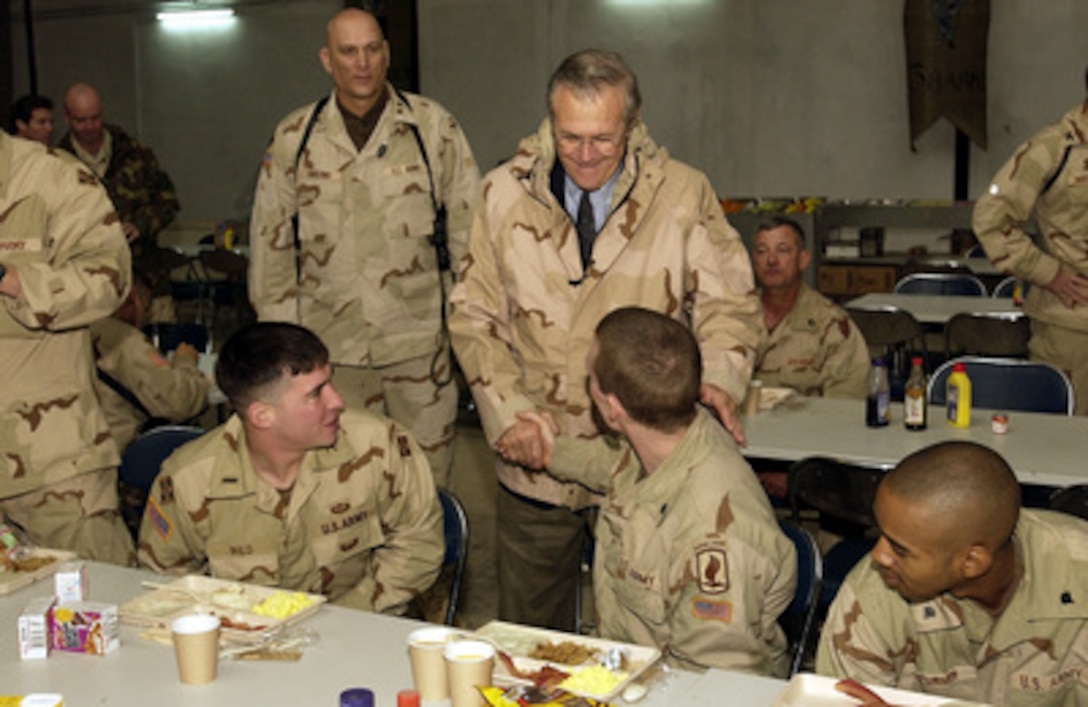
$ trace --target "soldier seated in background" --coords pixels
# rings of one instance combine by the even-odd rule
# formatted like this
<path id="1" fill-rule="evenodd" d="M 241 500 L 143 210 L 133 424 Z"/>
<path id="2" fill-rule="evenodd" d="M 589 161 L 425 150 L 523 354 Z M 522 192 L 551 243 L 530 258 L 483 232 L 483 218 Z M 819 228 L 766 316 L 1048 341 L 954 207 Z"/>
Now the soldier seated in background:
<path id="1" fill-rule="evenodd" d="M 213 576 L 323 594 L 341 605 L 401 614 L 410 600 L 435 582 L 444 554 L 442 515 L 427 460 L 406 430 L 391 420 L 363 411 L 347 410 L 332 383 L 328 349 L 311 331 L 293 324 L 265 322 L 241 328 L 223 346 L 216 367 L 217 382 L 236 411 L 226 423 L 179 449 L 165 463 L 153 486 L 141 526 L 138 547 L 139 562 L 158 571 L 182 574 L 208 572 Z"/>
<path id="2" fill-rule="evenodd" d="M 549 472 L 608 494 L 600 507 L 593 578 L 600 635 L 605 638 L 661 647 L 671 664 L 690 669 L 723 668 L 783 676 L 787 668 L 786 639 L 776 620 L 793 598 L 796 582 L 796 555 L 791 541 L 781 532 L 768 501 L 728 431 L 698 404 L 702 367 L 700 349 L 689 328 L 663 314 L 633 307 L 613 311 L 600 321 L 587 358 L 588 386 L 597 422 L 625 440 L 618 451 L 588 461 L 567 444 L 569 437 L 554 437 L 556 429 L 548 413 L 522 413 L 520 418 L 535 421 L 553 442 L 548 465 Z"/>
<path id="3" fill-rule="evenodd" d="M 179 423 L 195 418 L 206 407 L 209 381 L 198 368 L 198 351 L 191 345 L 182 341 L 169 359 L 162 355 L 142 331 L 146 314 L 151 304 L 151 289 L 146 279 L 134 272 L 132 287 L 125 301 L 112 316 L 94 323 L 90 327 L 98 374 L 95 387 L 112 434 L 119 450 L 123 451 L 150 421 L 157 420 Z"/>
<path id="4" fill-rule="evenodd" d="M 870 362 L 868 348 L 861 332 L 843 309 L 804 283 L 803 274 L 811 260 L 801 226 L 791 219 L 776 217 L 758 226 L 751 256 L 763 310 L 762 321 L 767 334 L 761 338 L 753 379 L 760 379 L 765 387 L 789 387 L 803 395 L 865 399 Z M 785 497 L 787 481 L 786 471 L 761 470 L 758 477 L 771 497 Z"/>
<path id="5" fill-rule="evenodd" d="M 1088 705 L 1088 523 L 1071 515 L 1021 508 L 1019 485 L 1007 463 L 994 450 L 969 442 L 943 442 L 910 455 L 883 478 L 873 508 L 882 533 L 870 556 L 851 571 L 829 610 L 815 664 L 818 673 L 997 705 Z"/>

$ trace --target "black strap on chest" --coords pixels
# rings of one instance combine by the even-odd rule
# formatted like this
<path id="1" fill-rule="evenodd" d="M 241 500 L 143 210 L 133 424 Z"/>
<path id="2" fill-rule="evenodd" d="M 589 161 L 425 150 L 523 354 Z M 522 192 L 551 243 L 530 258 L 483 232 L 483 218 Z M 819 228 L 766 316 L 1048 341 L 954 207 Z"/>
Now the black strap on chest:
<path id="1" fill-rule="evenodd" d="M 440 304 L 441 334 L 443 341 L 433 359 L 430 373 L 433 382 L 440 387 L 449 384 L 452 380 L 452 370 L 447 370 L 444 376 L 439 377 L 435 369 L 439 356 L 446 347 L 447 329 L 446 296 L 443 274 L 451 269 L 451 261 L 448 246 L 447 211 L 445 204 L 437 201 L 434 177 L 429 157 L 417 125 L 413 122 L 407 124 L 416 142 L 426 168 L 430 190 L 429 195 L 435 215 L 429 240 L 435 251 L 438 268 L 438 278 L 440 294 Z M 301 157 L 320 113 L 329 100 L 329 96 L 324 96 L 316 103 L 303 132 L 295 157 L 294 164 L 296 180 Z M 296 282 L 301 286 L 301 242 L 299 234 L 299 217 L 297 207 L 291 220 L 293 232 L 296 261 Z M 413 110 L 411 104 L 405 95 L 398 89 L 394 87 L 394 91 L 411 113 Z"/>
<path id="2" fill-rule="evenodd" d="M 1056 181 L 1062 171 L 1068 160 L 1071 150 L 1073 146 L 1071 144 L 1066 146 L 1062 156 L 1054 171 L 1044 184 L 1040 192 L 1040 196 L 1046 193 Z"/>

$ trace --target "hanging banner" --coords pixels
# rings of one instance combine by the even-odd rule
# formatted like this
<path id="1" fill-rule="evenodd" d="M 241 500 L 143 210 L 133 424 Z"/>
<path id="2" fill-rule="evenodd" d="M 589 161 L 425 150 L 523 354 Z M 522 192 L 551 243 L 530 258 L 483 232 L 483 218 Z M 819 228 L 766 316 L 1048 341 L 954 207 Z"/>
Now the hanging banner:
<path id="1" fill-rule="evenodd" d="M 990 0 L 904 0 L 904 27 L 906 48 L 911 144 L 943 115 L 981 149 L 987 148 L 986 90 L 986 66 Z"/>

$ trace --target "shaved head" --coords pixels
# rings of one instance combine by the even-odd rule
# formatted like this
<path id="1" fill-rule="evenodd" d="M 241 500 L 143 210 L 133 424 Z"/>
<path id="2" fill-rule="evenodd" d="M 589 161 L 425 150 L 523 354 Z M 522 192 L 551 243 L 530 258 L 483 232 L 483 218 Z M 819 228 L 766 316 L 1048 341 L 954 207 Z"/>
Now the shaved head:
<path id="1" fill-rule="evenodd" d="M 86 83 L 74 83 L 66 91 L 64 97 L 64 110 L 66 122 L 69 124 L 73 138 L 85 149 L 92 153 L 98 152 L 104 139 L 103 106 L 99 95 L 94 87 Z"/>
<path id="2" fill-rule="evenodd" d="M 936 444 L 911 454 L 885 476 L 879 491 L 894 495 L 948 531 L 950 544 L 978 543 L 997 548 L 1010 538 L 1017 523 L 1021 501 L 1019 485 L 1010 467 L 1000 455 L 986 447 L 975 443 L 954 441 Z"/>

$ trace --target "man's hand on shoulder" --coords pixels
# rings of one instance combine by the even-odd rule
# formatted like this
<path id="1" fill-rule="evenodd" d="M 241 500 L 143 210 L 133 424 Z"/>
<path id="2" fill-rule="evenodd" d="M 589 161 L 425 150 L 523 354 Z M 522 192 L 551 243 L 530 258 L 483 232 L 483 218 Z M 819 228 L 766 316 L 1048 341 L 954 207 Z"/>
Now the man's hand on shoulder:
<path id="1" fill-rule="evenodd" d="M 745 446 L 746 440 L 741 422 L 737 410 L 737 404 L 724 390 L 714 384 L 703 383 L 700 392 L 700 402 L 709 407 L 714 411 L 724 427 L 733 437 L 740 446 Z"/>

